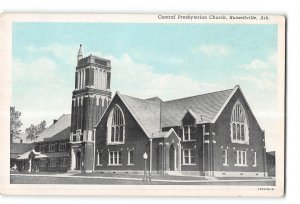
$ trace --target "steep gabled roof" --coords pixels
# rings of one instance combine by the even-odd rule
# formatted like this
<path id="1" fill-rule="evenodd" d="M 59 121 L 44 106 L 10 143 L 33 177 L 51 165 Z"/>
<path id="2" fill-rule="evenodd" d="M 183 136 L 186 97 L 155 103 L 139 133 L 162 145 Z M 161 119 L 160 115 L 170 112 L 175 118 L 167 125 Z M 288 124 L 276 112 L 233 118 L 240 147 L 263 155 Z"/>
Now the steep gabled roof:
<path id="1" fill-rule="evenodd" d="M 216 92 L 210 93 L 174 100 L 164 102 L 161 100 L 157 100 L 157 98 L 141 99 L 121 94 L 117 91 L 114 97 L 119 96 L 119 97 L 128 109 L 137 122 L 144 131 L 149 138 L 152 137 L 152 134 L 161 132 L 161 127 L 170 127 L 180 125 L 183 123 L 181 121 L 187 112 L 191 113 L 198 123 L 206 123 L 210 122 L 214 123 L 221 113 L 231 98 L 234 94 L 239 88 L 239 86 L 235 86 L 234 89 L 230 89 Z M 100 123 L 104 114 L 103 114 L 98 124 Z M 106 111 L 109 109 L 107 107 Z"/>
<path id="2" fill-rule="evenodd" d="M 169 101 L 165 101 L 162 105 L 162 116 L 161 120 L 162 124 L 162 127 L 167 127 L 176 126 L 181 124 L 181 120 L 187 112 L 189 110 L 193 113 L 194 117 L 198 118 L 198 116 L 202 115 L 202 119 L 203 123 L 208 122 L 212 122 L 214 119 L 225 106 L 231 97 L 238 87 L 236 87 L 233 89 L 226 90 L 210 93 L 174 100 Z"/>
<path id="3" fill-rule="evenodd" d="M 160 138 L 167 138 L 173 133 L 174 133 L 176 137 L 177 137 L 180 142 L 181 140 L 181 138 L 177 135 L 176 131 L 172 128 L 170 130 L 162 132 L 154 133 L 153 132 L 152 137 L 153 139 Z"/>
<path id="4" fill-rule="evenodd" d="M 149 137 L 151 136 L 151 133 L 160 131 L 160 106 L 161 102 L 158 100 L 148 100 L 140 99 L 125 95 L 123 95 L 117 92 L 117 93 L 129 110 L 133 116 L 137 121 L 142 128 Z"/>
<path id="5" fill-rule="evenodd" d="M 189 109 L 188 109 L 181 120 L 181 121 L 185 118 L 188 113 L 195 119 L 195 123 L 199 123 L 203 122 L 203 119 L 201 114 L 196 114 L 193 110 Z"/>
<path id="6" fill-rule="evenodd" d="M 62 139 L 66 139 L 69 137 L 70 131 L 67 131 L 67 129 L 70 129 L 71 123 L 71 114 L 63 114 L 57 121 L 57 122 L 51 125 L 39 135 L 37 140 L 35 141 L 38 142 L 45 140 L 52 140 L 51 137 L 53 137 L 53 139 L 61 140 Z"/>

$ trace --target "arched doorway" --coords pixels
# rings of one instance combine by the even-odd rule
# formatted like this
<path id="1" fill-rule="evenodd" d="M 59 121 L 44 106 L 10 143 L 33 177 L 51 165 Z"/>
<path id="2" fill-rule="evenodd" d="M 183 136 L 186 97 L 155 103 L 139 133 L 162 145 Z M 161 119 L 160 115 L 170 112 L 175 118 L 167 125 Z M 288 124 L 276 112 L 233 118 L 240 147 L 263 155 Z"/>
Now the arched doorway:
<path id="1" fill-rule="evenodd" d="M 81 152 L 79 151 L 77 151 L 75 155 L 75 162 L 76 160 L 75 170 L 80 170 L 80 164 L 81 156 Z"/>
<path id="2" fill-rule="evenodd" d="M 175 149 L 174 145 L 172 145 L 170 146 L 169 159 L 169 163 L 170 171 L 175 171 L 176 163 L 176 158 L 175 158 L 176 156 Z"/>

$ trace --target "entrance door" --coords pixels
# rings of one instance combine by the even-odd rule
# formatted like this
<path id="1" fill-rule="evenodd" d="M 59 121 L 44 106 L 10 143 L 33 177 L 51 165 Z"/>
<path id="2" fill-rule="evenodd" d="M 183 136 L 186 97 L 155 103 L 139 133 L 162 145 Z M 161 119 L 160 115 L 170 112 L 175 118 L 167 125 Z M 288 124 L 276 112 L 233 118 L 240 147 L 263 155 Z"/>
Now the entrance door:
<path id="1" fill-rule="evenodd" d="M 76 160 L 76 163 L 75 170 L 80 170 L 80 164 L 81 152 L 77 151 L 79 152 L 76 152 L 76 158 L 75 156 Z"/>
<path id="2" fill-rule="evenodd" d="M 175 149 L 174 145 L 171 145 L 170 148 L 169 159 L 170 171 L 175 171 Z"/>

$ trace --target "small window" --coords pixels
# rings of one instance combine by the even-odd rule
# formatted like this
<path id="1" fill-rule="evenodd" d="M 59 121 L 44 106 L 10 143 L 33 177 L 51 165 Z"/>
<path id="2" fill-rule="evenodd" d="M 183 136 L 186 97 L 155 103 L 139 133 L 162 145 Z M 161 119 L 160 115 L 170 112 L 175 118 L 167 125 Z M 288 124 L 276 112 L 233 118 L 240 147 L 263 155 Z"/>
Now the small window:
<path id="1" fill-rule="evenodd" d="M 257 165 L 257 153 L 255 152 L 253 152 L 253 167 L 256 167 Z"/>
<path id="2" fill-rule="evenodd" d="M 196 138 L 196 128 L 192 125 L 187 125 L 183 126 L 183 141 L 188 141 L 195 140 Z"/>
<path id="3" fill-rule="evenodd" d="M 120 165 L 121 163 L 121 152 L 117 151 L 112 151 L 110 152 L 109 153 L 109 165 Z"/>
<path id="4" fill-rule="evenodd" d="M 229 150 L 225 149 L 222 149 L 223 155 L 222 154 L 223 162 L 223 166 L 228 166 L 228 152 L 227 151 Z"/>
<path id="5" fill-rule="evenodd" d="M 55 144 L 50 144 L 49 147 L 49 152 L 54 152 L 55 150 Z"/>
<path id="6" fill-rule="evenodd" d="M 66 143 L 60 143 L 59 146 L 59 151 L 65 151 L 66 149 Z"/>
<path id="7" fill-rule="evenodd" d="M 128 153 L 128 165 L 133 165 L 133 150 L 129 150 Z"/>
<path id="8" fill-rule="evenodd" d="M 236 162 L 235 166 L 247 166 L 247 156 L 246 151 L 241 151 L 237 150 L 236 152 L 235 150 L 235 154 Z"/>
<path id="9" fill-rule="evenodd" d="M 56 167 L 56 158 L 50 158 L 50 167 Z"/>
<path id="10" fill-rule="evenodd" d="M 183 126 L 183 141 L 187 141 L 191 139 L 190 138 L 189 126 Z"/>
<path id="11" fill-rule="evenodd" d="M 188 165 L 195 164 L 195 150 L 193 149 L 184 149 L 183 152 L 183 164 Z"/>

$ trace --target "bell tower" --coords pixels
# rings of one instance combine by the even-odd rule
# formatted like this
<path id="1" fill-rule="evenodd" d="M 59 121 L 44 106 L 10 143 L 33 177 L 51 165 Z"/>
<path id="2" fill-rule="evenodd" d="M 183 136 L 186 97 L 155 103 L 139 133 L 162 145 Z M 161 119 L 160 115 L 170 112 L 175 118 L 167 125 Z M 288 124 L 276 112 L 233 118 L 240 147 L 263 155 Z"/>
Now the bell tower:
<path id="1" fill-rule="evenodd" d="M 94 127 L 99 121 L 101 117 L 108 105 L 111 99 L 110 81 L 111 79 L 111 64 L 110 60 L 105 59 L 92 55 L 83 58 L 82 44 L 80 46 L 77 57 L 77 64 L 75 74 L 75 89 L 72 95 L 72 105 L 71 128 L 70 138 L 71 148 L 71 170 L 76 170 L 89 171 L 93 169 L 92 165 L 93 165 L 94 144 L 93 131 Z"/>

